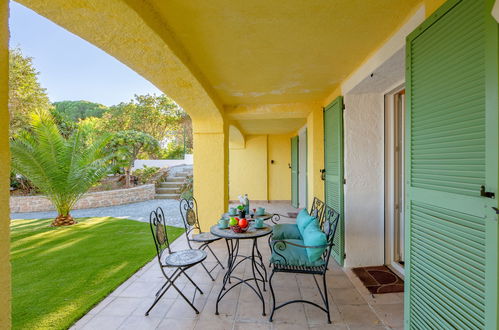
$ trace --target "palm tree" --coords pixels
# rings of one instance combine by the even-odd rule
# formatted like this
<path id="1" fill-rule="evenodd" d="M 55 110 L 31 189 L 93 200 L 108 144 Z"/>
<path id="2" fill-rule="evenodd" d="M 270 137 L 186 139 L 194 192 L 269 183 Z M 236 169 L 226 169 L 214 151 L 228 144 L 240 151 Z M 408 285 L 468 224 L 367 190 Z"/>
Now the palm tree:
<path id="1" fill-rule="evenodd" d="M 52 226 L 70 225 L 76 223 L 70 214 L 71 210 L 84 193 L 107 173 L 108 169 L 106 164 L 108 159 L 102 152 L 109 139 L 108 135 L 104 136 L 95 141 L 85 141 L 82 130 L 77 130 L 67 138 L 63 137 L 49 112 L 43 112 L 33 116 L 30 128 L 12 139 L 10 145 L 12 157 L 12 166 L 13 170 L 29 179 L 53 204 L 59 215 L 52 221 Z"/>

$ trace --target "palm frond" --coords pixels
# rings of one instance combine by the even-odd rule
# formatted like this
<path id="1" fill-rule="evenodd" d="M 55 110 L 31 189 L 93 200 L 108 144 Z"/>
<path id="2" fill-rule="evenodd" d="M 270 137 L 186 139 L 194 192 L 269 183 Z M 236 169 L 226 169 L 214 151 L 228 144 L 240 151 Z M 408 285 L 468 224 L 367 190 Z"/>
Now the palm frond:
<path id="1" fill-rule="evenodd" d="M 88 144 L 84 139 L 84 134 L 78 130 L 67 139 L 62 136 L 52 118 L 45 114 L 39 114 L 33 117 L 30 131 L 26 132 L 11 140 L 12 166 L 14 170 L 31 180 L 36 187 L 51 200 L 60 215 L 67 215 L 77 202 L 89 188 L 101 179 L 107 172 L 106 162 L 110 155 L 104 155 L 103 151 L 109 140 L 109 136 L 105 136 L 94 142 Z"/>

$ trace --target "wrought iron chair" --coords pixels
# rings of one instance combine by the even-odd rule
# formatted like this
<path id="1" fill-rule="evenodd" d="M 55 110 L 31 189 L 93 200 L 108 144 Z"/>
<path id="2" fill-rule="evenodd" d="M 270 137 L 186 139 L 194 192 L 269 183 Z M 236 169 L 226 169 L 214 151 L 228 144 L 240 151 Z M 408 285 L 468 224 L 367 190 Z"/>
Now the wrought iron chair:
<path id="1" fill-rule="evenodd" d="M 316 197 L 314 197 L 309 214 L 315 217 L 320 220 L 324 220 L 323 214 L 325 205 L 323 201 L 322 201 Z M 322 226 L 321 222 L 320 225 Z"/>
<path id="2" fill-rule="evenodd" d="M 187 274 L 186 270 L 205 260 L 207 256 L 205 251 L 194 249 L 182 250 L 173 252 L 170 247 L 166 227 L 165 217 L 162 209 L 159 206 L 156 210 L 151 212 L 149 222 L 157 253 L 157 256 L 161 271 L 166 280 L 162 287 L 157 291 L 155 300 L 148 310 L 146 311 L 145 316 L 148 316 L 150 312 L 157 303 L 172 286 L 194 310 L 198 314 L 200 313 L 193 304 L 197 291 L 203 294 L 203 292 Z M 174 283 L 178 279 L 180 275 L 184 275 L 196 288 L 191 302 Z M 175 269 L 171 275 L 167 273 L 166 269 Z"/>
<path id="3" fill-rule="evenodd" d="M 319 220 L 320 227 L 322 225 L 324 208 L 325 203 L 316 197 L 315 196 L 309 213 L 312 217 L 313 216 Z M 295 224 L 287 223 L 278 223 L 282 216 L 288 218 L 290 217 L 284 215 L 274 214 L 271 219 L 272 223 L 275 224 L 273 232 L 282 230 L 285 230 L 286 227 L 295 226 Z M 273 237 L 273 233 L 269 237 L 268 241 L 269 247 Z"/>
<path id="4" fill-rule="evenodd" d="M 220 239 L 220 238 L 208 232 L 202 232 L 199 223 L 197 208 L 197 203 L 194 197 L 187 199 L 182 199 L 180 202 L 180 213 L 181 213 L 185 229 L 185 233 L 189 247 L 192 249 L 191 241 L 200 245 L 198 249 L 203 250 L 208 249 L 215 258 L 217 262 L 209 271 L 203 263 L 200 263 L 213 281 L 215 280 L 211 274 L 216 267 L 219 266 L 224 269 L 222 264 L 209 245 L 210 244 Z M 198 234 L 192 233 L 197 229 Z"/>
<path id="5" fill-rule="evenodd" d="M 307 246 L 303 244 L 297 244 L 294 239 L 286 240 L 287 239 L 274 240 L 271 242 L 272 256 L 271 260 L 272 272 L 269 279 L 269 284 L 272 296 L 272 311 L 270 317 L 271 323 L 275 311 L 289 304 L 296 303 L 306 303 L 314 306 L 324 311 L 327 315 L 328 323 L 331 323 L 326 277 L 331 250 L 334 244 L 333 242 L 339 220 L 339 214 L 333 209 L 326 205 L 322 207 L 322 212 L 318 214 L 323 219 L 319 220 L 322 231 L 326 234 L 327 244 L 322 246 Z M 275 293 L 272 284 L 273 276 L 277 273 L 308 274 L 313 276 L 315 282 L 318 289 L 324 305 L 324 307 L 312 301 L 304 300 L 291 300 L 276 306 L 276 302 Z M 310 249 L 317 248 L 326 248 L 317 262 L 300 264 L 286 258 L 286 250 L 293 249 L 299 253 L 306 253 L 306 248 Z M 317 281 L 316 275 L 322 276 L 323 284 L 323 291 Z"/>

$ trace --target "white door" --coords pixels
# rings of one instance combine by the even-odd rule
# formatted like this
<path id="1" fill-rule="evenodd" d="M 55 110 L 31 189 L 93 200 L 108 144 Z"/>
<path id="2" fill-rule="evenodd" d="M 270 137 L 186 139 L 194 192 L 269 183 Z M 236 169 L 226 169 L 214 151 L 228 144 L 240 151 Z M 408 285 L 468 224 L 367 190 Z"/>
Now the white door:
<path id="1" fill-rule="evenodd" d="M 386 244 L 385 263 L 400 275 L 404 275 L 404 208 L 404 135 L 405 91 L 402 87 L 388 93 L 385 97 L 385 175 L 385 240 Z"/>

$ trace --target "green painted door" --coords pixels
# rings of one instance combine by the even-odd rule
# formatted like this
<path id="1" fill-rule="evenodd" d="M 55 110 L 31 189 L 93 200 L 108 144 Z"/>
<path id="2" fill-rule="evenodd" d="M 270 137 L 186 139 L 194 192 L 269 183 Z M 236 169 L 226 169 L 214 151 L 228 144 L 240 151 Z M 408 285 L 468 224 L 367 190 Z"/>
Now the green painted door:
<path id="1" fill-rule="evenodd" d="M 332 255 L 339 264 L 343 265 L 345 256 L 344 247 L 344 191 L 343 193 L 344 179 L 343 146 L 343 98 L 340 96 L 325 108 L 324 113 L 324 148 L 325 170 L 325 203 L 340 213 L 340 220 L 334 240 L 334 246 L 332 250 Z"/>
<path id="2" fill-rule="evenodd" d="M 497 205 L 498 165 L 498 26 L 491 16 L 492 0 L 450 0 L 408 37 L 406 53 L 407 58 L 406 175 L 406 261 L 405 329 L 497 329 L 497 301 L 498 233 L 497 218 L 492 208 Z M 495 193 L 496 199 L 481 195 L 482 185 L 484 192 Z"/>
<path id="3" fill-rule="evenodd" d="M 291 139 L 291 194 L 292 194 L 291 198 L 291 202 L 292 206 L 298 208 L 299 193 L 298 192 L 298 160 L 299 162 L 298 155 L 298 151 L 299 145 L 298 140 L 298 136 L 296 136 Z"/>

